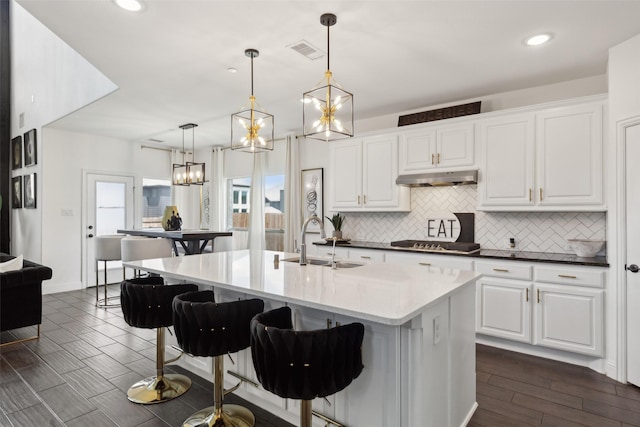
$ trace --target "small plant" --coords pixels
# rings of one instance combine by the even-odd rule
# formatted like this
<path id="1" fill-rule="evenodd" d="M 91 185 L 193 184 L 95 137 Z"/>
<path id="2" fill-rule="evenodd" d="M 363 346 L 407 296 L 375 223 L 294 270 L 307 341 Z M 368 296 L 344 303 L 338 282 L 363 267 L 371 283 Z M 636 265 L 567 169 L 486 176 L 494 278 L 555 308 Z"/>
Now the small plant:
<path id="1" fill-rule="evenodd" d="M 340 213 L 336 213 L 330 218 L 327 216 L 326 218 L 331 222 L 333 226 L 335 231 L 341 231 L 341 228 L 344 221 L 345 217 L 340 215 Z"/>

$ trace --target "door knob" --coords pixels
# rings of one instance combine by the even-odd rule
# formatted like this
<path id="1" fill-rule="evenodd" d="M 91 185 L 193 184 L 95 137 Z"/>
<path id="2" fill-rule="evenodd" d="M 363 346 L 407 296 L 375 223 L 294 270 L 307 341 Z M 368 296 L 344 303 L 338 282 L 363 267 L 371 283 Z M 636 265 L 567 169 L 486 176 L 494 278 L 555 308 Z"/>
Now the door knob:
<path id="1" fill-rule="evenodd" d="M 87 236 L 88 238 L 92 238 L 95 236 L 92 234 L 88 234 Z"/>
<path id="2" fill-rule="evenodd" d="M 627 270 L 633 273 L 638 273 L 636 272 L 640 271 L 640 267 L 637 266 L 639 265 L 633 264 L 632 264 L 628 266 L 625 265 L 625 270 Z"/>
<path id="3" fill-rule="evenodd" d="M 92 230 L 93 228 L 92 224 L 91 226 L 90 224 L 88 227 L 89 230 Z"/>

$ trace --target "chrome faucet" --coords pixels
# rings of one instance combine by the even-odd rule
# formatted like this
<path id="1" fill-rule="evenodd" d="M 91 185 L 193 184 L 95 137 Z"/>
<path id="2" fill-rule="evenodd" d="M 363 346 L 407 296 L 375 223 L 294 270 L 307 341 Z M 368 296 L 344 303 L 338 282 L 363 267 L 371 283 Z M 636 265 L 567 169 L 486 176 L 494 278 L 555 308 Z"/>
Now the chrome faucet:
<path id="1" fill-rule="evenodd" d="M 313 214 L 307 218 L 304 222 L 302 226 L 300 240 L 301 241 L 300 246 L 300 250 L 299 265 L 307 265 L 306 248 L 305 237 L 308 224 L 312 221 L 317 221 L 320 227 L 321 238 L 326 238 L 325 230 L 324 229 L 324 225 L 321 219 L 317 215 Z"/>

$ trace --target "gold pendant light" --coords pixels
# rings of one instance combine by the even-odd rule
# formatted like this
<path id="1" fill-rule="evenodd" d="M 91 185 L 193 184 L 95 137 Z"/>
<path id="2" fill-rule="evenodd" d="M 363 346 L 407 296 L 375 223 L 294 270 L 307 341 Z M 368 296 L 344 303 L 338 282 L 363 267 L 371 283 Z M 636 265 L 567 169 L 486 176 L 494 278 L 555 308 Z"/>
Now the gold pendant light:
<path id="1" fill-rule="evenodd" d="M 334 14 L 326 13 L 321 16 L 320 20 L 321 24 L 327 27 L 327 69 L 322 80 L 311 90 L 303 94 L 303 135 L 308 138 L 329 141 L 353 137 L 353 95 L 341 87 L 333 78 L 330 68 L 330 40 L 329 29 L 338 21 Z"/>
<path id="2" fill-rule="evenodd" d="M 251 95 L 249 98 L 249 103 L 238 113 L 232 114 L 231 119 L 231 149 L 253 153 L 265 151 L 272 151 L 274 147 L 274 116 L 268 113 L 256 102 L 254 94 L 253 75 L 253 59 L 259 56 L 259 51 L 255 49 L 245 49 L 245 55 L 251 58 Z"/>

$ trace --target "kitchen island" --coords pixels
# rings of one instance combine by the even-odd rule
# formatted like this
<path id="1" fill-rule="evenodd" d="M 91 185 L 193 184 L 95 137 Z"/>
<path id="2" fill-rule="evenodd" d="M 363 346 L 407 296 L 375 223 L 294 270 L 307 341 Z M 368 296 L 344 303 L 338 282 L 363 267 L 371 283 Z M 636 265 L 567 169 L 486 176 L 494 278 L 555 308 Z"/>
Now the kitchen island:
<path id="1" fill-rule="evenodd" d="M 358 321 L 364 324 L 363 360 L 365 367 L 361 375 L 349 387 L 328 399 L 314 399 L 314 410 L 351 427 L 368 426 L 454 427 L 467 425 L 476 407 L 475 393 L 475 282 L 480 274 L 454 269 L 442 269 L 437 272 L 426 272 L 419 267 L 373 262 L 347 268 L 347 264 L 339 264 L 335 270 L 328 266 L 310 264 L 305 266 L 288 261 L 298 255 L 279 252 L 243 250 L 200 255 L 128 262 L 125 266 L 162 275 L 165 279 L 193 282 L 204 288 L 214 287 L 217 302 L 254 297 L 264 299 L 266 311 L 286 304 L 293 308 L 295 328 L 314 329 Z M 280 398 L 249 384 L 244 384 L 236 394 L 293 423 L 298 421 L 298 402 Z M 249 350 L 245 350 L 238 355 L 235 365 L 226 365 L 236 375 L 256 381 Z M 210 379 L 211 360 L 182 357 L 183 366 Z M 233 374 L 224 377 L 232 384 Z"/>

